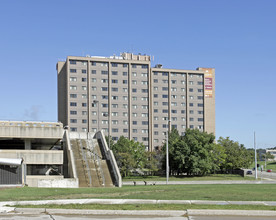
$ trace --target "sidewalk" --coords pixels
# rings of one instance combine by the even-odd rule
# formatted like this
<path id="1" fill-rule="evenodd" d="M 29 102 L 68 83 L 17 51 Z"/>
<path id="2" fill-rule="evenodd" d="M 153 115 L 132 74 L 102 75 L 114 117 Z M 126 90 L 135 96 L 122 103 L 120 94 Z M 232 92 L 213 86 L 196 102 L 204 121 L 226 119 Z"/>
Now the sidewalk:
<path id="1" fill-rule="evenodd" d="M 276 201 L 217 201 L 195 200 L 148 200 L 126 199 L 69 199 L 67 200 L 51 200 L 29 201 L 22 201 L 0 202 L 0 214 L 10 215 L 19 214 L 23 215 L 34 214 L 48 213 L 53 214 L 66 214 L 71 215 L 75 214 L 84 215 L 114 215 L 151 216 L 172 216 L 170 217 L 189 215 L 219 215 L 262 216 L 276 216 L 276 211 L 240 210 L 199 210 L 195 209 L 191 210 L 182 210 L 184 211 L 174 210 L 165 211 L 159 210 L 145 210 L 147 211 L 139 210 L 75 210 L 63 209 L 29 208 L 17 208 L 11 206 L 17 205 L 34 205 L 55 204 L 59 205 L 66 204 L 200 204 L 223 205 L 229 205 L 233 204 L 242 205 L 259 205 L 276 206 Z M 7 204 L 12 207 L 6 207 Z"/>

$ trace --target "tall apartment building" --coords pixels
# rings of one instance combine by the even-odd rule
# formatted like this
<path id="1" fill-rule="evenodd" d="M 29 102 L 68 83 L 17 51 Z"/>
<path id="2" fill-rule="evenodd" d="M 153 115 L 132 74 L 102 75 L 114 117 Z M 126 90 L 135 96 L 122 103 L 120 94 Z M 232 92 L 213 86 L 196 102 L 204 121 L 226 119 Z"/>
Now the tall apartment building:
<path id="1" fill-rule="evenodd" d="M 146 55 L 135 55 L 128 53 L 124 53 L 119 56 L 105 57 L 84 57 L 68 56 L 65 62 L 57 62 L 58 82 L 58 120 L 64 124 L 69 126 L 71 132 L 95 132 L 100 129 L 105 131 L 107 136 L 109 134 L 116 141 L 121 135 L 143 143 L 151 152 L 162 145 L 167 131 L 173 127 L 177 128 L 180 134 L 184 134 L 186 128 L 198 129 L 206 132 L 215 134 L 215 70 L 212 68 L 200 68 L 193 70 L 166 69 L 159 65 L 151 69 L 151 57 Z"/>

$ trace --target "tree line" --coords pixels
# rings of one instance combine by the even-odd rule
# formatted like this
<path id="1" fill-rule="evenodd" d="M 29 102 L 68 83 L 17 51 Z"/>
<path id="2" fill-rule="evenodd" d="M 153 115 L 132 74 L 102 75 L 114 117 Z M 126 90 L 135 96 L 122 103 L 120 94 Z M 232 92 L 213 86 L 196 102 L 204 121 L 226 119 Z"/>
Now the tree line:
<path id="1" fill-rule="evenodd" d="M 249 167 L 254 159 L 254 154 L 252 151 L 248 150 L 241 144 L 226 137 L 227 138 L 220 137 L 216 144 L 214 135 L 194 129 L 187 129 L 183 136 L 179 135 L 177 129 L 173 128 L 169 133 L 168 137 L 169 155 L 169 171 L 171 175 L 180 175 L 185 174 L 190 176 L 195 175 L 206 175 L 211 173 L 232 171 L 232 170 Z M 164 143 L 160 151 L 148 152 L 143 144 L 121 136 L 115 144 L 112 140 L 110 147 L 113 151 L 122 175 L 123 176 L 129 176 L 132 172 L 147 171 L 153 173 L 158 171 L 165 172 L 166 156 L 166 143 Z"/>

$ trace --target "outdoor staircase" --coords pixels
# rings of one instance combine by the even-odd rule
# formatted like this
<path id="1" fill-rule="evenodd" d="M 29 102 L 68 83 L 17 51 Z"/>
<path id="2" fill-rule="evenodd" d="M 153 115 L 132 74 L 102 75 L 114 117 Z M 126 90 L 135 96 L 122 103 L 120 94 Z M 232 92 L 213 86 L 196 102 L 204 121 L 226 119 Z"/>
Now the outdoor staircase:
<path id="1" fill-rule="evenodd" d="M 73 152 L 77 175 L 79 180 L 79 187 L 114 187 L 114 186 L 108 166 L 107 162 L 104 158 L 100 149 L 99 145 L 95 139 L 82 139 L 71 139 L 71 144 Z"/>

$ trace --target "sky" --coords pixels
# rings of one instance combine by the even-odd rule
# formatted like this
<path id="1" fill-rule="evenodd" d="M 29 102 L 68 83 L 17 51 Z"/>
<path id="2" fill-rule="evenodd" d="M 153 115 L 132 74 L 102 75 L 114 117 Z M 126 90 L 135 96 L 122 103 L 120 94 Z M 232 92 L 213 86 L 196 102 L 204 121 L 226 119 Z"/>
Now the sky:
<path id="1" fill-rule="evenodd" d="M 187 69 L 193 70 L 199 67 L 208 67 L 215 68 L 216 74 L 216 137 L 227 137 L 244 145 L 248 148 L 254 147 L 254 132 L 256 132 L 256 148 L 266 148 L 276 146 L 276 106 L 275 93 L 276 71 L 274 67 L 276 60 L 276 0 L 270 0 L 138 0 L 74 0 L 49 0 L 45 1 L 27 0 L 14 0 L 6 1 L 2 0 L 0 10 L 0 74 L 1 78 L 0 95 L 0 120 L 18 120 L 57 121 L 57 81 L 56 62 L 65 60 L 68 55 L 79 56 L 107 56 L 118 55 L 122 52 L 140 53 L 155 56 L 152 65 L 162 63 L 164 68 Z"/>

